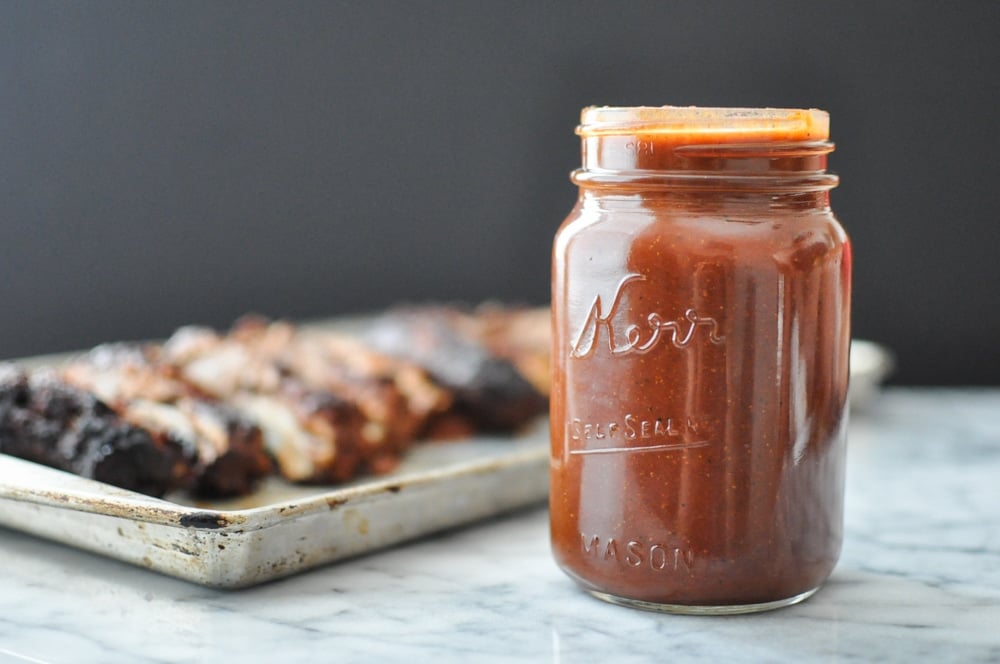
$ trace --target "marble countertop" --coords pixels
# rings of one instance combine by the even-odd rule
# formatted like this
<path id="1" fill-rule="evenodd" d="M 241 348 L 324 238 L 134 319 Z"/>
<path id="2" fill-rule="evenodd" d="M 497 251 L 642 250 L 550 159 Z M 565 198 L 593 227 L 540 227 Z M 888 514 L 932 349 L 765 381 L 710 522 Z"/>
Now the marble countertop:
<path id="1" fill-rule="evenodd" d="M 727 617 L 666 616 L 607 605 L 582 593 L 554 566 L 548 551 L 546 510 L 540 507 L 245 591 L 211 590 L 0 528 L 0 662 L 373 661 L 670 661 L 1000 661 L 1000 390 L 891 390 L 866 413 L 854 414 L 850 437 L 845 547 L 832 579 L 815 597 L 800 605 L 764 614 Z"/>

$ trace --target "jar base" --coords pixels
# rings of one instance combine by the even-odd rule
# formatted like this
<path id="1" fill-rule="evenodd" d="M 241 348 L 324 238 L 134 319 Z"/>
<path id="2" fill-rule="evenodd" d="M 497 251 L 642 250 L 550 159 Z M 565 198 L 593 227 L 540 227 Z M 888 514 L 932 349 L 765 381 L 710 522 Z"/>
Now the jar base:
<path id="1" fill-rule="evenodd" d="M 672 614 L 691 615 L 735 615 L 761 612 L 773 610 L 797 604 L 807 599 L 817 592 L 820 587 L 816 587 L 794 596 L 769 602 L 747 604 L 725 605 L 693 605 L 658 603 L 626 598 L 594 590 L 587 590 L 588 593 L 597 598 L 610 603 L 632 608 L 648 611 Z"/>

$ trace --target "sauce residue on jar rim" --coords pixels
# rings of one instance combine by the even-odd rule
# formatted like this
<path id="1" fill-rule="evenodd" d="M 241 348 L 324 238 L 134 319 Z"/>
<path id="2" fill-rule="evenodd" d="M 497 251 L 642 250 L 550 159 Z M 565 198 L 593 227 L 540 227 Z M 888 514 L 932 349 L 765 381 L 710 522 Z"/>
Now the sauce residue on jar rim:
<path id="1" fill-rule="evenodd" d="M 826 141 L 829 137 L 829 113 L 818 109 L 746 108 L 719 108 L 664 106 L 654 107 L 647 106 L 632 107 L 593 106 L 582 109 L 581 122 L 575 132 L 582 137 L 637 134 L 657 136 L 660 141 L 667 140 L 679 144 L 785 142 L 803 142 Z"/>

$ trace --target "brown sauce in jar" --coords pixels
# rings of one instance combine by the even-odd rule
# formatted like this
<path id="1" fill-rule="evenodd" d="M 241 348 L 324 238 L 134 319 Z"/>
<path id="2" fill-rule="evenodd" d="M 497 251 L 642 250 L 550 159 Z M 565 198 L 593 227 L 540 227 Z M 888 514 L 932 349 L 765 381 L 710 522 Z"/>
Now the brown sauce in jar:
<path id="1" fill-rule="evenodd" d="M 556 237 L 553 258 L 553 360 L 551 494 L 551 536 L 556 561 L 578 583 L 603 598 L 661 610 L 726 613 L 771 608 L 802 599 L 822 584 L 834 567 L 841 543 L 849 343 L 850 251 L 847 237 L 830 210 L 828 193 L 837 180 L 826 172 L 827 114 L 817 111 L 664 109 L 585 109 L 583 115 L 584 167 L 573 175 L 581 190 L 579 201 Z"/>

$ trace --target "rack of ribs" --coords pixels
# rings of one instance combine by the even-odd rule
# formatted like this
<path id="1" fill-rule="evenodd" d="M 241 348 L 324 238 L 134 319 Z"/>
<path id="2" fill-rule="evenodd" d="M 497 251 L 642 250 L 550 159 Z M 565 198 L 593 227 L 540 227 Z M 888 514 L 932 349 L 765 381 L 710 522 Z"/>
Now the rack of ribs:
<path id="1" fill-rule="evenodd" d="M 129 422 L 91 393 L 70 385 L 52 372 L 27 373 L 12 366 L 0 367 L 0 452 L 27 459 L 86 477 L 150 495 L 159 496 L 175 488 L 189 483 L 193 450 L 182 441 L 171 436 L 161 435 Z"/>
<path id="2" fill-rule="evenodd" d="M 454 405 L 444 414 L 441 428 L 466 433 L 477 430 L 508 431 L 516 429 L 544 412 L 547 407 L 548 363 L 548 313 L 543 310 L 509 310 L 487 307 L 474 311 L 442 306 L 395 309 L 377 318 L 364 336 L 365 341 L 377 350 L 414 363 L 424 368 L 434 381 L 452 393 Z"/>
<path id="3" fill-rule="evenodd" d="M 364 472 L 386 472 L 396 465 L 401 452 L 412 443 L 428 416 L 447 407 L 450 396 L 430 381 L 420 368 L 376 354 L 350 338 L 335 333 L 303 331 L 290 324 L 251 318 L 238 322 L 226 336 L 204 328 L 182 328 L 161 347 L 160 361 L 171 367 L 179 378 L 202 392 L 232 404 L 255 419 L 264 431 L 265 441 L 283 476 L 295 482 L 341 482 Z"/>
<path id="4" fill-rule="evenodd" d="M 271 463 L 264 447 L 262 433 L 256 423 L 228 404 L 201 393 L 171 375 L 170 369 L 155 361 L 156 347 L 121 344 L 101 345 L 58 370 L 58 376 L 67 384 L 90 393 L 114 410 L 123 420 L 161 439 L 176 441 L 185 450 L 189 465 L 186 482 L 179 483 L 170 489 L 186 489 L 201 496 L 229 496 L 246 494 L 262 478 L 271 473 Z"/>

